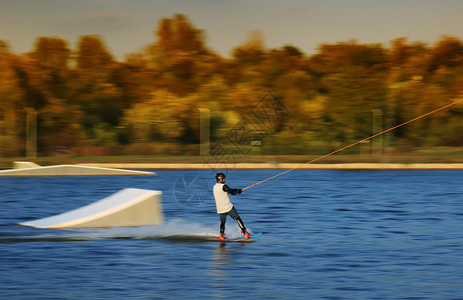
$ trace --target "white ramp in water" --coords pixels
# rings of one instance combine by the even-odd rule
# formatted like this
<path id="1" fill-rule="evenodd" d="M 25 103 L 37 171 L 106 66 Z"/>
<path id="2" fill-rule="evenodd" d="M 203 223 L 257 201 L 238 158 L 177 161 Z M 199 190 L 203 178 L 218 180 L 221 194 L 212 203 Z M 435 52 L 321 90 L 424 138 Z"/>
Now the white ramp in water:
<path id="1" fill-rule="evenodd" d="M 150 225 L 161 225 L 163 222 L 163 212 L 161 202 L 161 196 L 162 192 L 150 190 L 130 188 L 126 188 L 108 197 L 83 207 L 64 213 L 49 217 L 28 222 L 22 223 L 20 225 L 42 228 L 83 228 L 106 227 L 126 227 Z"/>
<path id="2" fill-rule="evenodd" d="M 14 169 L 0 171 L 0 176 L 100 176 L 123 175 L 153 175 L 156 173 L 143 171 L 133 170 L 117 169 L 97 167 L 70 165 L 59 165 L 42 167 L 32 162 L 14 162 Z"/>

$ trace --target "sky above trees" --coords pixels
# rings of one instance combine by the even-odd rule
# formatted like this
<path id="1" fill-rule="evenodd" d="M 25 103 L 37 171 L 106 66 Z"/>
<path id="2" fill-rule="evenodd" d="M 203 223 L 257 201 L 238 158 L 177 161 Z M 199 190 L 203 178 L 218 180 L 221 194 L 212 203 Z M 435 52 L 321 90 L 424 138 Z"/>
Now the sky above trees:
<path id="1" fill-rule="evenodd" d="M 111 52 L 119 59 L 123 59 L 126 54 L 138 51 L 145 46 L 154 42 L 153 30 L 157 27 L 157 22 L 164 17 L 168 17 L 178 13 L 187 15 L 197 28 L 205 32 L 207 46 L 222 56 L 230 56 L 234 47 L 244 42 L 252 30 L 259 30 L 262 34 L 267 48 L 276 48 L 286 45 L 293 45 L 309 55 L 314 54 L 319 45 L 325 43 L 333 43 L 355 39 L 361 43 L 382 43 L 386 45 L 392 40 L 399 37 L 405 37 L 412 41 L 420 41 L 433 44 L 440 39 L 441 35 L 449 35 L 462 38 L 463 18 L 459 15 L 463 9 L 463 1 L 457 0 L 346 0 L 289 0 L 285 1 L 273 0 L 235 0 L 231 1 L 219 0 L 156 0 L 136 0 L 132 1 L 120 0 L 81 0 L 77 1 L 65 0 L 0 0 L 0 39 L 7 42 L 15 54 L 31 51 L 36 38 L 43 36 L 56 36 L 77 45 L 80 35 L 101 35 Z"/>

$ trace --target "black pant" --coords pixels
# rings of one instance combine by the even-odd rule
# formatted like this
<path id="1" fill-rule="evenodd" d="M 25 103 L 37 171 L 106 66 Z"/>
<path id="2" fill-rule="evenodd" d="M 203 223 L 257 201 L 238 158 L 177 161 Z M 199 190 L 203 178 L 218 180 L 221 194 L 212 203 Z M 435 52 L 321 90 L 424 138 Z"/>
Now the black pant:
<path id="1" fill-rule="evenodd" d="M 238 224 L 240 227 L 243 233 L 244 233 L 246 229 L 244 225 L 244 224 L 234 206 L 229 212 L 220 214 L 220 222 L 221 220 L 220 228 L 220 232 L 222 235 L 225 231 L 225 227 L 226 219 L 228 215 L 238 222 Z"/>

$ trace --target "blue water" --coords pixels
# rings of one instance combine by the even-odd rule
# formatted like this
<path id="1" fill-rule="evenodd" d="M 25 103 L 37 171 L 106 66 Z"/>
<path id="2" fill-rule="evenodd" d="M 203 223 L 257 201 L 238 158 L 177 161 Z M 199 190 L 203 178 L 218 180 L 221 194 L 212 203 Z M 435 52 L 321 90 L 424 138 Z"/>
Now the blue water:
<path id="1" fill-rule="evenodd" d="M 246 225 L 254 232 L 264 232 L 254 243 L 219 243 L 185 239 L 170 239 L 168 235 L 197 234 L 217 234 L 219 223 L 212 198 L 206 194 L 191 205 L 178 198 L 176 183 L 180 176 L 190 178 L 198 175 L 215 183 L 209 170 L 159 170 L 156 176 L 88 177 L 0 177 L 0 299 L 218 299 L 225 298 L 268 299 L 463 299 L 463 170 L 388 170 L 368 171 L 296 170 L 247 190 L 232 199 Z M 24 227 L 16 224 L 71 210 L 108 196 L 126 187 L 162 190 L 166 224 L 159 227 L 119 228 L 87 230 L 55 230 Z M 276 174 L 281 170 L 230 170 L 227 183 L 232 187 L 244 187 Z M 227 223 L 227 236 L 239 235 L 238 225 L 230 218 Z"/>

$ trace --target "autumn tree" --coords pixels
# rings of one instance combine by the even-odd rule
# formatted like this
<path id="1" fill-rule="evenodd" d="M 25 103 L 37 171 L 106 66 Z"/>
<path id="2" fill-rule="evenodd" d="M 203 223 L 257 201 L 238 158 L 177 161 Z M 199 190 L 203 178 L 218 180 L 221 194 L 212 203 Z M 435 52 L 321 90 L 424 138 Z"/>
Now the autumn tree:
<path id="1" fill-rule="evenodd" d="M 114 62 L 113 58 L 109 51 L 107 50 L 105 45 L 101 38 L 97 36 L 82 36 L 78 43 L 76 56 L 77 68 L 82 72 L 86 71 L 88 72 L 105 74 L 108 68 L 110 68 Z"/>
<path id="2" fill-rule="evenodd" d="M 431 67 L 431 61 L 430 57 L 432 56 L 431 49 L 422 42 L 417 42 L 409 43 L 406 38 L 399 38 L 392 41 L 388 57 L 391 66 L 389 80 L 389 84 L 392 85 L 395 83 L 407 81 L 418 78 L 424 78 L 429 76 L 429 71 Z"/>
<path id="3" fill-rule="evenodd" d="M 154 142 L 170 142 L 181 139 L 187 129 L 186 125 L 186 121 L 189 117 L 192 110 L 188 103 L 188 99 L 179 97 L 174 94 L 164 90 L 153 91 L 149 99 L 136 104 L 131 108 L 125 111 L 123 122 L 123 126 L 130 130 L 131 142 L 145 143 Z"/>
<path id="4" fill-rule="evenodd" d="M 123 114 L 124 102 L 120 88 L 114 83 L 114 74 L 118 68 L 119 64 L 114 60 L 112 55 L 107 49 L 101 38 L 97 36 L 82 36 L 78 42 L 76 54 L 76 68 L 73 74 L 72 83 L 72 104 L 78 105 L 83 112 L 81 123 L 85 131 L 86 136 L 98 144 L 114 143 L 116 140 L 108 141 L 107 136 L 112 136 L 116 139 L 117 134 L 106 131 L 115 131 L 120 121 Z M 99 140 L 101 136 L 102 141 Z"/>
<path id="5" fill-rule="evenodd" d="M 38 116 L 39 150 L 41 154 L 51 154 L 58 144 L 72 147 L 79 143 L 110 148 L 122 144 L 161 144 L 180 148 L 191 144 L 193 149 L 199 141 L 199 109 L 210 109 L 212 140 L 218 140 L 253 110 L 262 95 L 271 90 L 290 111 L 290 116 L 265 143 L 268 154 L 276 150 L 282 153 L 318 153 L 327 151 L 372 135 L 372 115 L 382 112 L 384 128 L 391 127 L 446 104 L 460 96 L 463 89 L 463 42 L 455 37 L 444 36 L 433 45 L 396 38 L 388 47 L 377 44 L 361 44 L 354 40 L 320 45 L 316 53 L 309 56 L 292 44 L 268 50 L 261 32 L 253 31 L 242 44 L 231 49 L 231 58 L 223 58 L 207 47 L 205 33 L 195 27 L 187 17 L 180 13 L 168 18 L 161 19 L 154 31 L 155 41 L 140 51 L 126 55 L 124 61 L 117 61 L 105 45 L 102 37 L 90 35 L 80 37 L 75 49 L 70 49 L 68 42 L 57 37 L 38 37 L 31 52 L 21 55 L 12 54 L 6 42 L 0 42 L 0 155 L 24 155 L 25 125 L 25 111 L 36 111 Z M 462 107 L 458 105 L 393 131 L 389 145 L 432 146 L 459 145 L 463 140 Z"/>
<path id="6" fill-rule="evenodd" d="M 181 96 L 185 96 L 196 91 L 198 86 L 209 80 L 213 77 L 215 64 L 219 62 L 218 56 L 211 51 L 205 46 L 204 35 L 202 31 L 195 28 L 188 19 L 187 17 L 181 14 L 177 14 L 170 18 L 164 18 L 159 21 L 158 29 L 155 32 L 157 39 L 156 43 L 150 48 L 154 67 L 157 73 L 156 84 L 158 87 L 166 89 Z"/>
<path id="7" fill-rule="evenodd" d="M 387 76 L 387 52 L 381 45 L 363 45 L 352 41 L 345 43 L 340 43 L 332 45 L 327 44 L 321 46 L 317 54 L 311 57 L 309 61 L 311 70 L 318 79 L 316 83 L 319 91 L 326 96 L 324 117 L 327 125 L 322 130 L 324 135 L 328 140 L 349 142 L 371 134 L 371 122 L 372 110 L 377 109 L 384 110 L 387 96 L 387 87 L 385 83 Z"/>
<path id="8" fill-rule="evenodd" d="M 440 67 L 457 67 L 463 65 L 463 42 L 458 39 L 453 37 L 446 36 L 439 41 L 438 41 L 433 50 L 433 55 L 431 68 L 436 69 Z"/>
<path id="9" fill-rule="evenodd" d="M 80 139 L 80 130 L 79 121 L 80 111 L 70 100 L 71 95 L 69 90 L 70 80 L 70 66 L 71 52 L 66 41 L 56 37 L 41 37 L 36 40 L 35 47 L 33 51 L 29 53 L 30 61 L 30 66 L 27 73 L 29 83 L 28 90 L 31 90 L 28 95 L 28 102 L 31 108 L 37 110 L 38 149 L 41 154 L 49 154 L 54 152 L 57 146 L 74 146 Z"/>
<path id="10" fill-rule="evenodd" d="M 41 37 L 36 42 L 35 48 L 30 55 L 34 63 L 36 70 L 40 77 L 40 81 L 39 84 L 44 93 L 48 95 L 44 97 L 55 97 L 63 99 L 68 97 L 67 88 L 69 72 L 69 65 L 70 51 L 68 47 L 67 42 L 59 38 L 51 37 Z"/>
<path id="11" fill-rule="evenodd" d="M 20 84 L 20 80 L 15 69 L 18 58 L 10 52 L 8 44 L 5 42 L 0 40 L 0 141 L 0 156 L 20 156 L 24 154 L 23 149 L 24 149 L 20 133 L 24 131 L 24 119 L 23 115 L 24 115 L 22 99 L 24 94 Z"/>
<path id="12" fill-rule="evenodd" d="M 233 49 L 232 54 L 238 64 L 245 65 L 258 65 L 262 60 L 264 58 L 265 52 L 264 40 L 261 31 L 255 30 L 250 33 L 248 38 L 244 44 Z"/>
<path id="13" fill-rule="evenodd" d="M 82 113 L 79 108 L 68 103 L 65 99 L 52 98 L 47 101 L 46 107 L 45 105 L 38 113 L 38 142 L 42 153 L 53 153 L 57 146 L 65 146 L 71 148 L 71 149 L 82 141 L 82 128 L 80 122 L 82 117 Z"/>

